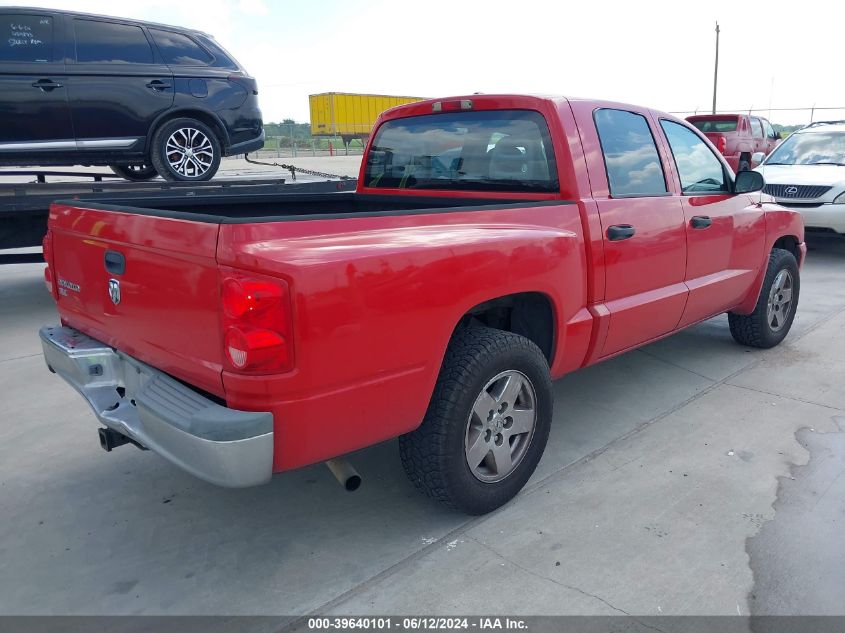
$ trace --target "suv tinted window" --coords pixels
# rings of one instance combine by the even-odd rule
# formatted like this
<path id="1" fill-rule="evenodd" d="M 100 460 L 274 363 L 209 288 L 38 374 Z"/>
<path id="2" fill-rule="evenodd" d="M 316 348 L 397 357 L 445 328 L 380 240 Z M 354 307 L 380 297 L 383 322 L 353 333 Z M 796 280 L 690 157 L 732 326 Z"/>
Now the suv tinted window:
<path id="1" fill-rule="evenodd" d="M 661 195 L 667 192 L 666 182 L 654 138 L 646 120 L 642 115 L 626 111 L 610 109 L 600 109 L 595 111 L 594 118 L 604 156 L 610 192 L 615 196 L 638 196 Z"/>
<path id="2" fill-rule="evenodd" d="M 756 138 L 763 138 L 763 132 L 762 127 L 760 119 L 751 117 L 750 121 L 752 132 L 752 136 Z"/>
<path id="3" fill-rule="evenodd" d="M 661 120 L 661 125 L 665 133 L 679 173 L 682 191 L 686 193 L 699 192 L 721 192 L 729 190 L 721 161 L 714 154 L 701 138 L 685 126 L 666 120 Z"/>
<path id="4" fill-rule="evenodd" d="M 89 20 L 77 19 L 74 21 L 76 38 L 76 61 L 82 63 L 126 63 L 153 64 L 153 52 L 142 28 L 137 26 Z"/>
<path id="5" fill-rule="evenodd" d="M 548 127 L 543 117 L 538 112 L 514 110 L 452 112 L 390 120 L 379 127 L 370 150 L 364 178 L 367 186 L 375 187 L 491 191 L 558 191 L 554 157 Z"/>
<path id="6" fill-rule="evenodd" d="M 53 20 L 50 16 L 15 14 L 1 14 L 0 22 L 0 61 L 25 62 L 31 62 L 40 63 L 52 61 L 53 27 Z"/>
<path id="7" fill-rule="evenodd" d="M 149 29 L 166 63 L 170 65 L 185 65 L 194 66 L 207 65 L 213 61 L 213 57 L 187 36 L 182 34 L 154 29 Z"/>

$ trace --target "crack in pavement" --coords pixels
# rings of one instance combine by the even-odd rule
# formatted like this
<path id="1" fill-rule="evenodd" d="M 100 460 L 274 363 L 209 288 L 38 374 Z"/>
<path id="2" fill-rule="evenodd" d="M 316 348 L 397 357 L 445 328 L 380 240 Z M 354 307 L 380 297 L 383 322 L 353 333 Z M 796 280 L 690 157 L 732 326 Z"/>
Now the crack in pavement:
<path id="1" fill-rule="evenodd" d="M 723 385 L 742 388 L 729 382 L 740 374 L 751 370 L 763 363 L 767 356 L 762 354 L 752 362 L 743 366 L 730 374 L 698 391 L 686 399 L 645 421 L 599 448 L 570 463 L 563 465 L 524 487 L 512 503 L 518 503 L 521 497 L 526 497 L 542 489 L 549 484 L 568 474 L 571 470 L 589 462 L 603 454 L 613 447 L 620 444 Z M 496 516 L 507 509 L 507 505 L 501 509 L 480 517 L 472 518 L 457 526 L 442 537 L 399 560 L 385 569 L 310 611 L 291 625 L 293 627 L 309 616 L 320 615 L 362 593 L 382 580 L 388 578 L 413 562 L 422 558 L 457 537 L 472 538 L 467 536 L 467 532 Z M 800 334 L 791 340 L 798 342 L 845 312 L 845 306 L 821 317 Z M 662 359 L 655 358 L 660 362 L 673 365 Z M 617 608 L 608 603 L 611 608 Z"/>
<path id="2" fill-rule="evenodd" d="M 539 579 L 547 581 L 564 588 L 578 593 L 601 602 L 612 609 L 631 618 L 639 624 L 649 629 L 661 633 L 665 633 L 662 629 L 650 625 L 644 622 L 625 610 L 614 605 L 607 600 L 596 594 L 591 593 L 576 586 L 565 583 L 530 569 L 520 564 L 504 555 L 491 546 L 484 543 L 473 537 L 467 535 L 466 537 L 493 554 L 501 560 L 519 569 L 525 573 Z"/>
<path id="3" fill-rule="evenodd" d="M 593 594 L 579 588 L 557 580 L 525 567 L 503 555 L 492 547 L 484 543 L 473 537 L 467 535 L 466 538 L 476 543 L 493 554 L 498 558 L 515 567 L 527 574 L 581 594 L 599 601 L 614 610 L 628 616 L 632 615 L 628 612 L 615 606 L 600 596 Z"/>

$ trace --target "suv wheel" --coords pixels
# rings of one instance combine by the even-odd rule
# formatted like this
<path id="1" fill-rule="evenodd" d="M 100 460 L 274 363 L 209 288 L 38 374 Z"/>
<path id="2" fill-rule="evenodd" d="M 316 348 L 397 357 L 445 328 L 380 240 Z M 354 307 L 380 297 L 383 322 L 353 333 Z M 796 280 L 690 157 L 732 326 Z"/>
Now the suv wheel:
<path id="1" fill-rule="evenodd" d="M 747 154 L 742 154 L 739 161 L 738 166 L 738 172 L 745 171 L 751 171 L 751 157 Z"/>
<path id="2" fill-rule="evenodd" d="M 167 122 L 158 129 L 153 136 L 151 155 L 152 164 L 160 175 L 168 181 L 203 181 L 210 180 L 218 170 L 221 158 L 221 144 L 213 130 L 203 123 L 194 119 L 186 118 L 179 118 Z"/>
<path id="3" fill-rule="evenodd" d="M 127 180 L 136 182 L 145 181 L 155 178 L 158 174 L 155 168 L 149 165 L 113 165 L 109 167 L 115 174 Z"/>
<path id="4" fill-rule="evenodd" d="M 456 333 L 447 350 L 429 407 L 420 428 L 399 438 L 400 454 L 405 471 L 413 483 L 424 493 L 449 507 L 471 514 L 485 514 L 506 503 L 520 491 L 534 471 L 545 449 L 550 429 L 553 401 L 548 364 L 540 349 L 527 338 L 508 332 L 485 327 L 470 327 Z"/>

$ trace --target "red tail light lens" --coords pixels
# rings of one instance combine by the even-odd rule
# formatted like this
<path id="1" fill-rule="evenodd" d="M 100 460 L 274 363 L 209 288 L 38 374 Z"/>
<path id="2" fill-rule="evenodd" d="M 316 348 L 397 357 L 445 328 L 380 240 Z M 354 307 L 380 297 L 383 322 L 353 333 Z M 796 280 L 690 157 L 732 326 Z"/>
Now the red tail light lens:
<path id="1" fill-rule="evenodd" d="M 259 374 L 278 373 L 292 370 L 294 363 L 290 299 L 288 286 L 282 279 L 266 278 L 231 272 L 222 279 L 222 291 L 221 296 L 224 332 L 223 344 L 226 358 L 231 368 L 238 372 Z"/>
<path id="2" fill-rule="evenodd" d="M 267 310 L 277 307 L 282 299 L 283 292 L 282 287 L 275 283 L 246 279 L 229 278 L 224 281 L 223 288 L 223 307 L 227 315 L 234 319 L 241 319 L 246 316 L 257 315 Z"/>
<path id="3" fill-rule="evenodd" d="M 727 146 L 727 141 L 725 136 L 719 136 L 717 140 L 717 148 L 719 152 L 724 154 L 726 150 Z"/>
<path id="4" fill-rule="evenodd" d="M 52 241 L 51 234 L 48 232 L 42 240 L 42 246 L 43 256 L 47 266 L 45 267 L 44 274 L 45 285 L 48 291 L 56 299 L 58 299 L 57 289 L 54 283 L 51 267 L 52 245 Z"/>
<path id="5" fill-rule="evenodd" d="M 53 294 L 53 279 L 51 270 L 48 264 L 44 270 L 44 274 L 45 284 L 47 289 L 49 293 Z"/>

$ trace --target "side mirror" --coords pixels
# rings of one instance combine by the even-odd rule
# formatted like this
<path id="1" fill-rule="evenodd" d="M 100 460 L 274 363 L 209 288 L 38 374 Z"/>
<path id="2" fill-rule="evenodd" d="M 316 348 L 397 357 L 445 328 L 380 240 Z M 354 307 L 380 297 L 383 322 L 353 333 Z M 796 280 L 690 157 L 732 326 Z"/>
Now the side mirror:
<path id="1" fill-rule="evenodd" d="M 734 183 L 733 190 L 735 194 L 749 193 L 753 192 L 760 191 L 764 188 L 765 184 L 764 178 L 759 172 L 753 171 L 742 171 L 737 174 Z"/>
<path id="2" fill-rule="evenodd" d="M 756 152 L 752 154 L 751 160 L 752 166 L 760 165 L 765 158 L 765 154 L 762 152 Z"/>

